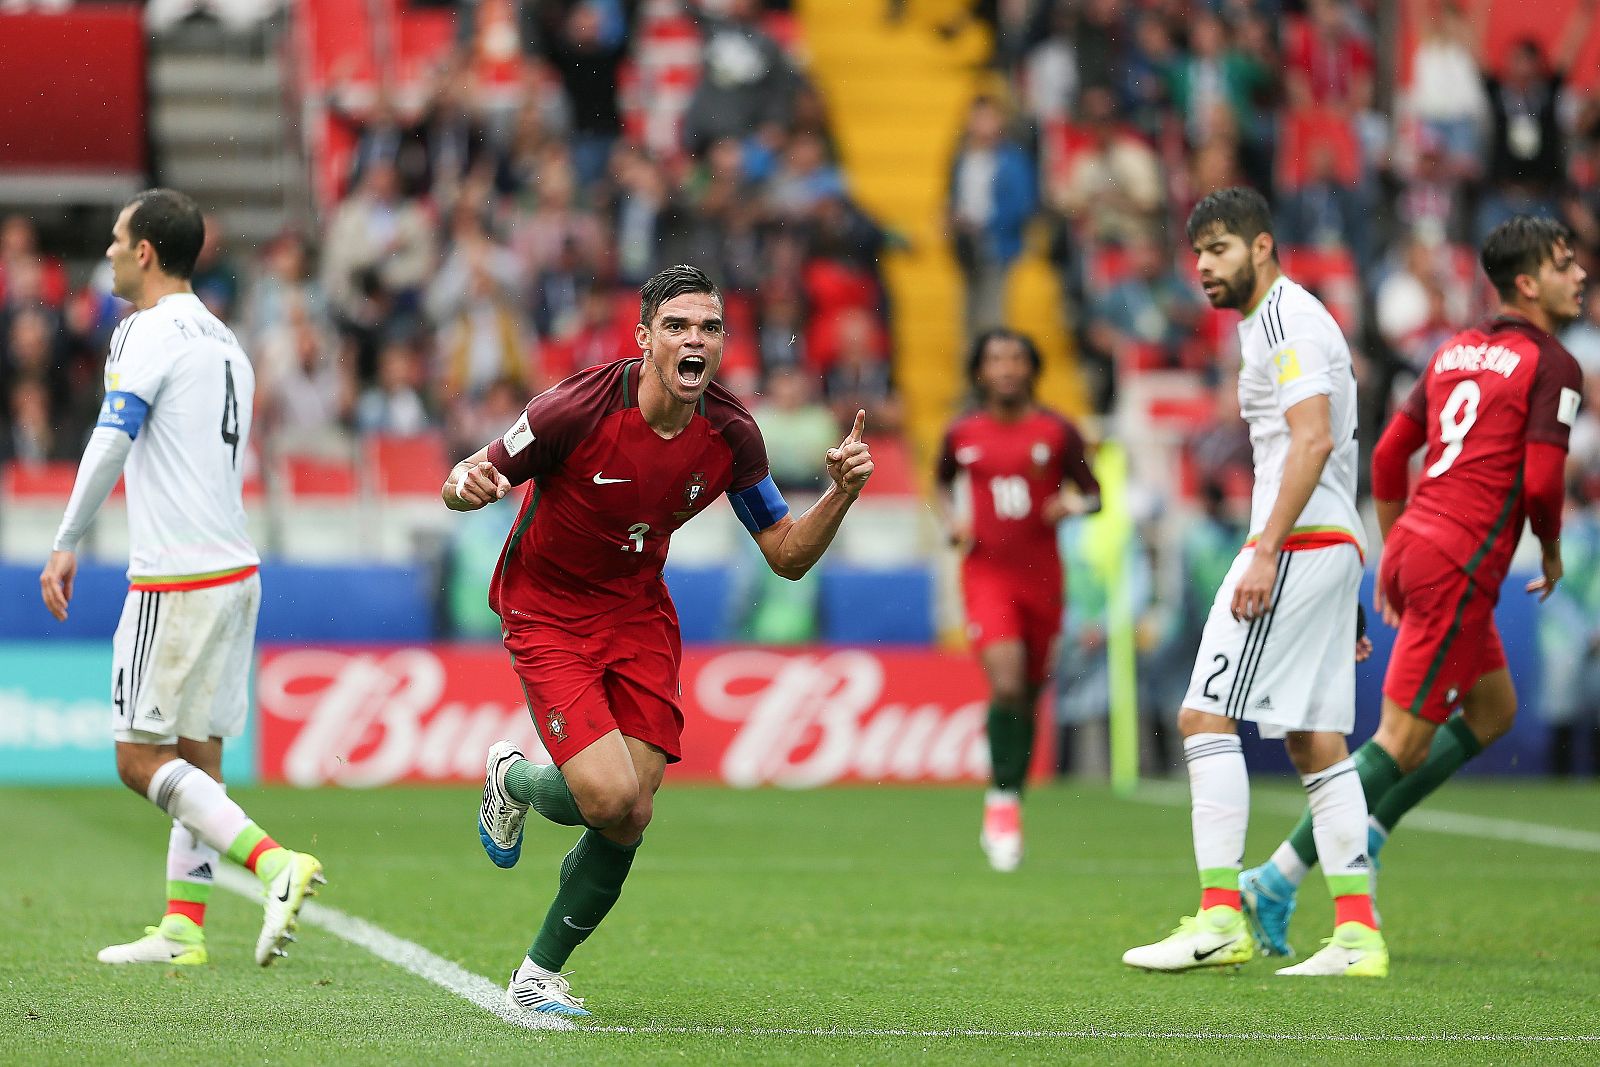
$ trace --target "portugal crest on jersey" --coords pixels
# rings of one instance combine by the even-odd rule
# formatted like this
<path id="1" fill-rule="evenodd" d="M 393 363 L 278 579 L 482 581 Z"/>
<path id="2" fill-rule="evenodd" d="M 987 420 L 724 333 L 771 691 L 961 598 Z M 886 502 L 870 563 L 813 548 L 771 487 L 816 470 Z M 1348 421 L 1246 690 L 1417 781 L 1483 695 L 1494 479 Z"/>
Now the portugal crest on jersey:
<path id="1" fill-rule="evenodd" d="M 558 743 L 566 741 L 566 726 L 564 717 L 560 711 L 552 710 L 547 720 L 547 727 L 552 740 Z"/>
<path id="2" fill-rule="evenodd" d="M 707 483 L 703 472 L 695 472 L 685 484 L 682 509 L 674 513 L 675 518 L 683 519 L 689 517 L 692 513 L 699 497 L 704 492 Z"/>

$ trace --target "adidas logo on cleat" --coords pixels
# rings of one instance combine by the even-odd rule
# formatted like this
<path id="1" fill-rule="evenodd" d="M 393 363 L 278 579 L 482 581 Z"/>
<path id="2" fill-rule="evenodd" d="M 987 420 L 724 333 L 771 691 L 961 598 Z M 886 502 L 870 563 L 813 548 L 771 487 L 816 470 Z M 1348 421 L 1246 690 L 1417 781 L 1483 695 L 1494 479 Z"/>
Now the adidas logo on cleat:
<path id="1" fill-rule="evenodd" d="M 214 880 L 214 873 L 210 864 L 206 862 L 192 869 L 187 873 L 186 878 L 190 879 L 207 880 Z"/>

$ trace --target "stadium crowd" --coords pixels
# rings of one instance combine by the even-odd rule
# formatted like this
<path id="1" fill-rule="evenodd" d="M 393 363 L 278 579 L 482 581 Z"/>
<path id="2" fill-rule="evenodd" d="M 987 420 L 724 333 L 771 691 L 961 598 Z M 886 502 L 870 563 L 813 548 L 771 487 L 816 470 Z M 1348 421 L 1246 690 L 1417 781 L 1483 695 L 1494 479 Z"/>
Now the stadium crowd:
<path id="1" fill-rule="evenodd" d="M 458 5 L 456 43 L 419 92 L 335 86 L 330 114 L 349 150 L 318 234 L 288 231 L 250 257 L 232 255 L 221 232 L 210 233 L 194 288 L 238 332 L 259 366 L 258 439 L 264 454 L 344 455 L 362 435 L 442 431 L 457 455 L 500 433 L 533 391 L 631 350 L 638 284 L 664 264 L 694 262 L 723 284 L 731 330 L 721 382 L 753 402 L 786 489 L 818 484 L 817 446 L 866 406 L 880 435 L 897 427 L 882 254 L 899 241 L 854 204 L 829 133 L 826 103 L 796 57 L 794 21 L 780 1 L 682 0 L 698 39 L 696 89 L 669 139 L 640 137 L 623 82 L 642 45 L 641 23 L 673 0 L 476 0 Z M 1516 211 L 1560 215 L 1572 228 L 1591 273 L 1600 259 L 1600 99 L 1568 84 L 1593 24 L 1597 0 L 1579 0 L 1551 50 L 1531 40 L 1488 53 L 1488 0 L 1402 0 L 1393 26 L 1380 0 L 1034 0 L 979 4 L 955 17 L 983 19 L 993 31 L 992 92 L 977 99 L 950 166 L 949 239 L 966 282 L 969 333 L 997 319 L 1007 270 L 1043 233 L 1098 411 L 1113 411 L 1126 376 L 1149 370 L 1185 370 L 1216 391 L 1216 418 L 1197 428 L 1189 447 L 1201 515 L 1225 524 L 1251 455 L 1231 406 L 1232 324 L 1206 307 L 1188 269 L 1181 222 L 1200 196 L 1231 184 L 1252 184 L 1272 200 L 1288 273 L 1324 298 L 1356 349 L 1367 441 L 1437 343 L 1489 306 L 1472 246 L 1490 227 Z M 74 460 L 96 413 L 99 366 L 118 313 L 103 269 L 77 288 L 20 214 L 0 226 L 0 461 Z M 1590 376 L 1589 402 L 1573 435 L 1570 597 L 1590 666 L 1600 658 L 1600 526 L 1589 503 L 1600 491 L 1600 299 L 1564 339 Z M 488 73 L 515 70 L 509 96 Z M 1231 530 L 1214 538 L 1218 554 L 1238 543 Z M 887 4 L 885 18 L 907 18 L 909 4 Z"/>

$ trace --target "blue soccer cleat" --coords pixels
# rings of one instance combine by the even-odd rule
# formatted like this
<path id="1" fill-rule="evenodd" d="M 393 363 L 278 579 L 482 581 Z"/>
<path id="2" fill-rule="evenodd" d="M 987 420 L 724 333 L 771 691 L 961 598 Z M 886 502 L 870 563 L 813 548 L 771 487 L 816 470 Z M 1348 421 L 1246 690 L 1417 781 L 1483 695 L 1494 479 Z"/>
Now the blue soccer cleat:
<path id="1" fill-rule="evenodd" d="M 512 741 L 502 740 L 491 746 L 487 753 L 485 783 L 478 818 L 478 829 L 481 843 L 490 860 L 502 868 L 512 868 L 520 857 L 524 823 L 529 806 L 513 799 L 504 786 L 505 772 L 517 761 L 525 758 Z"/>
<path id="2" fill-rule="evenodd" d="M 1296 906 L 1296 887 L 1269 861 L 1261 866 L 1242 872 L 1239 879 L 1243 911 L 1257 945 L 1263 955 L 1294 956 L 1294 951 L 1287 939 L 1288 926 Z"/>

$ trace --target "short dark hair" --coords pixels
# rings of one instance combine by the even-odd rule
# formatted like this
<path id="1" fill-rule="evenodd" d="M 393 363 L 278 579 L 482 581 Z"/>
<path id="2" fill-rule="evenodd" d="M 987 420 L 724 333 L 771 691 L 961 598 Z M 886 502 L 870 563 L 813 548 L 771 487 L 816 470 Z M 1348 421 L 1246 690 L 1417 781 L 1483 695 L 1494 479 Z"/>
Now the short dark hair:
<path id="1" fill-rule="evenodd" d="M 980 332 L 973 340 L 966 359 L 966 374 L 969 383 L 974 389 L 978 388 L 978 373 L 986 349 L 990 342 L 997 340 L 1009 340 L 1019 343 L 1023 348 L 1030 362 L 1034 378 L 1038 378 L 1042 371 L 1042 359 L 1036 344 L 1028 334 L 1003 327 L 993 327 Z"/>
<path id="2" fill-rule="evenodd" d="M 1260 233 L 1273 234 L 1271 209 L 1262 195 L 1253 188 L 1234 186 L 1213 192 L 1204 197 L 1192 210 L 1187 221 L 1186 231 L 1189 243 L 1193 245 L 1205 234 L 1215 229 L 1238 236 L 1249 246 Z M 1276 241 L 1272 256 L 1277 257 Z"/>
<path id="3" fill-rule="evenodd" d="M 192 276 L 205 237 L 205 225 L 202 213 L 194 200 L 185 194 L 171 189 L 155 188 L 138 193 L 128 204 L 135 209 L 129 219 L 130 242 L 149 241 L 155 251 L 161 270 L 169 276 L 186 280 Z"/>
<path id="4" fill-rule="evenodd" d="M 1516 295 L 1515 279 L 1520 275 L 1536 275 L 1542 263 L 1553 259 L 1556 245 L 1563 243 L 1573 244 L 1573 233 L 1565 224 L 1552 218 L 1527 215 L 1517 215 L 1496 226 L 1485 239 L 1480 258 L 1486 274 L 1502 300 L 1512 300 Z"/>
<path id="5" fill-rule="evenodd" d="M 648 327 L 662 304 L 682 295 L 700 293 L 710 294 L 722 303 L 722 294 L 706 273 L 695 267 L 681 264 L 664 269 L 649 279 L 641 289 L 640 310 L 640 323 Z"/>

